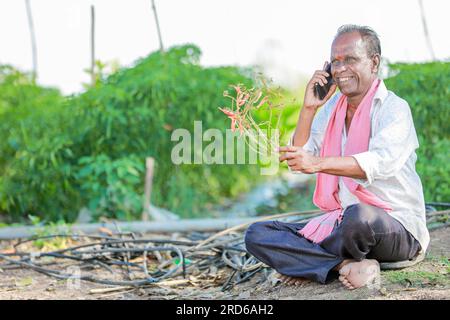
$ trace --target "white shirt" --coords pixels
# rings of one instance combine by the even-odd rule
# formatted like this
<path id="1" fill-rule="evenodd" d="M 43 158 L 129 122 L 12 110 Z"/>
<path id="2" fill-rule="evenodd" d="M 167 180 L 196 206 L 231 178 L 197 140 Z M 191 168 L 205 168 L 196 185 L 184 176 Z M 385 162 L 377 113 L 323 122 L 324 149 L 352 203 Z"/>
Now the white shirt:
<path id="1" fill-rule="evenodd" d="M 415 169 L 415 164 L 417 157 L 415 151 L 419 145 L 410 108 L 407 102 L 397 96 L 392 92 L 388 90 L 382 80 L 373 99 L 371 110 L 371 130 L 368 151 L 353 155 L 362 169 L 366 173 L 367 179 L 353 179 L 358 183 L 387 203 L 394 209 L 389 213 L 404 226 L 420 244 L 423 252 L 429 246 L 430 238 L 426 224 L 425 205 L 421 181 Z M 333 110 L 341 94 L 337 92 L 317 113 L 312 124 L 310 137 L 303 149 L 319 157 L 327 125 Z M 339 176 L 339 198 L 344 209 L 350 205 L 360 202 L 358 198 L 351 193 Z M 342 141 L 342 155 L 343 155 L 347 134 L 344 126 Z"/>

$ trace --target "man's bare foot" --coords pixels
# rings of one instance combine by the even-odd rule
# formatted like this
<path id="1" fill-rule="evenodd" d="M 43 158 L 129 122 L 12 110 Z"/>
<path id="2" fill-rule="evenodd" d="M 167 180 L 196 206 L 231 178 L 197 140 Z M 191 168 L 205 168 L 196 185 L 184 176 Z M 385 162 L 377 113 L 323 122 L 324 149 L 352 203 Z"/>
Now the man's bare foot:
<path id="1" fill-rule="evenodd" d="M 373 282 L 380 274 L 380 267 L 378 261 L 371 259 L 365 259 L 358 262 L 350 262 L 346 264 L 339 269 L 339 280 L 349 289 L 354 289 L 359 288 Z"/>
<path id="2" fill-rule="evenodd" d="M 311 280 L 305 278 L 297 277 L 292 277 L 280 274 L 278 274 L 278 277 L 280 281 L 284 284 L 289 285 L 301 285 L 310 282 Z"/>
<path id="3" fill-rule="evenodd" d="M 352 259 L 346 259 L 344 260 L 338 265 L 334 268 L 333 269 L 334 271 L 338 271 L 344 266 L 352 262 L 356 262 L 356 260 Z"/>

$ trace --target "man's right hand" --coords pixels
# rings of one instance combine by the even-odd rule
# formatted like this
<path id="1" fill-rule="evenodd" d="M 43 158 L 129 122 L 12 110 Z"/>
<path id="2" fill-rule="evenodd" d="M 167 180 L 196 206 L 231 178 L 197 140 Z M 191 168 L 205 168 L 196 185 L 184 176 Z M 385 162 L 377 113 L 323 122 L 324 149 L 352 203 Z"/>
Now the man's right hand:
<path id="1" fill-rule="evenodd" d="M 326 96 L 322 100 L 314 95 L 314 87 L 316 83 L 322 86 L 327 83 L 326 77 L 330 75 L 326 71 L 322 70 L 316 70 L 313 76 L 310 80 L 307 85 L 304 99 L 303 108 L 315 111 L 321 106 L 327 102 L 329 98 L 333 95 L 336 90 L 337 86 L 336 84 L 332 84 L 329 91 Z M 325 62 L 323 69 L 325 69 L 327 65 L 327 62 Z"/>

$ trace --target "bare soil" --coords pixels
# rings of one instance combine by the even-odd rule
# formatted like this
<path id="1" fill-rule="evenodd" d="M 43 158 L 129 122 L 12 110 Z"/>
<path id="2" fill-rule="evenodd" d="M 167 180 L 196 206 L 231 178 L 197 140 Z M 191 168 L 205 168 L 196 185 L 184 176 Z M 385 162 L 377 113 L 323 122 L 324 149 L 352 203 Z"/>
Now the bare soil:
<path id="1" fill-rule="evenodd" d="M 167 300 L 174 299 L 200 300 L 217 299 L 253 299 L 260 300 L 273 299 L 277 300 L 294 299 L 342 299 L 346 300 L 367 299 L 387 300 L 450 299 L 450 227 L 431 231 L 431 244 L 424 261 L 412 267 L 394 271 L 382 271 L 381 278 L 377 284 L 368 288 L 363 288 L 355 290 L 347 290 L 337 280 L 325 285 L 310 282 L 297 286 L 288 286 L 272 280 L 270 272 L 260 272 L 249 281 L 238 285 L 222 293 L 221 288 L 225 278 L 229 275 L 232 269 L 224 270 L 224 274 L 220 274 L 215 270 L 211 270 L 212 276 L 206 279 L 192 277 L 189 282 L 169 283 L 162 285 L 151 285 L 139 288 L 125 288 L 115 291 L 92 292 L 91 289 L 106 289 L 111 287 L 84 281 L 75 286 L 65 280 L 59 280 L 28 269 L 21 268 L 0 270 L 0 300 L 23 299 L 45 299 L 58 300 L 67 299 L 74 300 L 99 299 L 124 300 L 163 299 Z"/>

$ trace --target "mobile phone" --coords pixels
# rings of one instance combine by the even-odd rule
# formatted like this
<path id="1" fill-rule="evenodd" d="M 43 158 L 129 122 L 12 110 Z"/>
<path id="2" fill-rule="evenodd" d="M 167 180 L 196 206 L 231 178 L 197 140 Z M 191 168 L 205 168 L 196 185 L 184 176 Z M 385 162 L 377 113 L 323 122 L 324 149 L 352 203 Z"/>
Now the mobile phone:
<path id="1" fill-rule="evenodd" d="M 334 81 L 331 75 L 331 65 L 332 64 L 328 63 L 324 71 L 326 71 L 329 75 L 330 76 L 326 77 L 327 83 L 322 86 L 318 83 L 317 82 L 314 86 L 314 92 L 315 96 L 322 100 L 323 99 L 324 99 L 328 92 L 329 92 L 330 88 Z"/>

